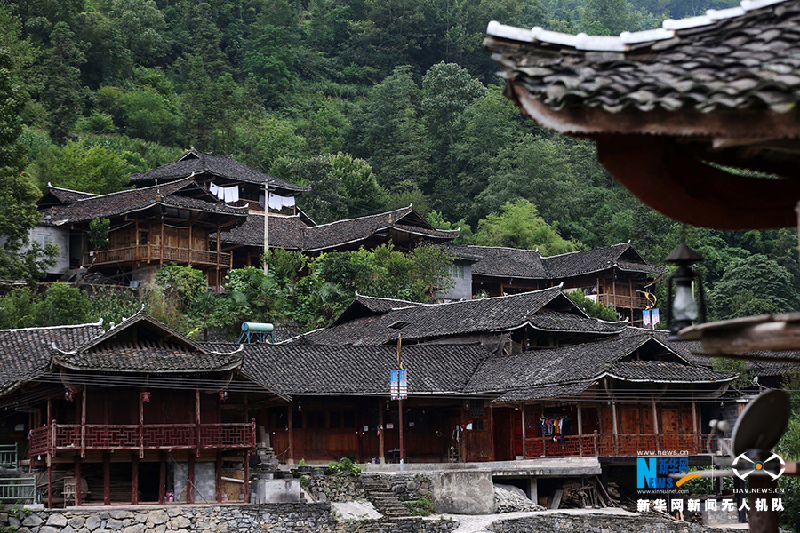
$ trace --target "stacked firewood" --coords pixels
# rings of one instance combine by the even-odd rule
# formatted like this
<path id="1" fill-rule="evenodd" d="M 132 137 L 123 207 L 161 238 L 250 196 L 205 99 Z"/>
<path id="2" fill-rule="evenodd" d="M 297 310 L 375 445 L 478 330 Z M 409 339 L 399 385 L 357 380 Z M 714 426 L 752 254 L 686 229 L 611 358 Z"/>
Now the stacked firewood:
<path id="1" fill-rule="evenodd" d="M 619 500 L 620 496 L 618 488 L 615 483 L 609 483 L 607 490 L 598 480 L 589 480 L 584 484 L 575 480 L 566 481 L 561 490 L 557 492 L 554 502 L 557 500 L 560 492 L 560 502 L 558 502 L 558 508 L 594 508 L 615 507 L 619 505 Z"/>

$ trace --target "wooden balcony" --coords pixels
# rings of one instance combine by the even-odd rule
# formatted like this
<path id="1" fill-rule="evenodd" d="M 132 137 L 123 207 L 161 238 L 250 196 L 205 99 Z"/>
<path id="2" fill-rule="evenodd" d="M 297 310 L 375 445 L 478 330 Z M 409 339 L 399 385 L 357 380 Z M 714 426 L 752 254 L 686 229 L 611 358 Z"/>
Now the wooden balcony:
<path id="1" fill-rule="evenodd" d="M 185 449 L 249 449 L 255 447 L 256 439 L 255 422 L 232 424 L 170 424 L 148 425 L 64 425 L 54 424 L 32 430 L 30 434 L 30 455 L 36 455 L 50 453 L 54 454 L 61 450 L 158 450 Z"/>
<path id="2" fill-rule="evenodd" d="M 618 294 L 605 293 L 599 295 L 600 303 L 607 306 L 611 306 L 617 308 L 625 308 L 644 309 L 648 306 L 648 302 L 645 298 L 637 296 L 618 295 Z"/>
<path id="3" fill-rule="evenodd" d="M 87 266 L 142 262 L 148 263 L 154 261 L 174 262 L 185 265 L 194 265 L 230 267 L 231 253 L 205 250 L 198 250 L 149 244 L 88 252 L 84 254 L 83 264 Z"/>
<path id="4" fill-rule="evenodd" d="M 525 438 L 525 457 L 565 457 L 569 456 L 606 457 L 628 457 L 640 455 L 642 451 L 651 454 L 666 452 L 682 453 L 693 455 L 714 453 L 718 450 L 717 435 L 666 435 L 628 434 L 608 435 L 596 434 L 571 435 L 554 441 L 552 437 Z"/>

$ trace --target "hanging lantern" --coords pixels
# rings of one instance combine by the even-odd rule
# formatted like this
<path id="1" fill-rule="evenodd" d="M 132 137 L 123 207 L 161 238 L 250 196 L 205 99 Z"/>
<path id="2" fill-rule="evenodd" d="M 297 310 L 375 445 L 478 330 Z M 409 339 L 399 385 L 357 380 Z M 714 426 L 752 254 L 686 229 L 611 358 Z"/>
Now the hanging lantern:
<path id="1" fill-rule="evenodd" d="M 219 397 L 221 402 L 225 402 L 228 398 L 228 392 L 226 391 L 219 391 Z"/>
<path id="2" fill-rule="evenodd" d="M 73 402 L 74 400 L 74 394 L 69 388 L 65 388 L 65 398 L 67 402 Z"/>
<path id="3" fill-rule="evenodd" d="M 142 403 L 149 403 L 150 401 L 150 392 L 141 392 L 141 399 Z"/>
<path id="4" fill-rule="evenodd" d="M 702 256 L 684 244 L 680 244 L 664 261 L 677 265 L 678 269 L 668 277 L 668 299 L 667 326 L 670 332 L 669 341 L 679 341 L 678 332 L 694 323 L 701 323 L 706 321 L 706 308 L 701 276 L 693 270 L 694 264 L 703 260 Z M 700 299 L 700 306 L 694 299 L 694 282 L 698 284 Z"/>

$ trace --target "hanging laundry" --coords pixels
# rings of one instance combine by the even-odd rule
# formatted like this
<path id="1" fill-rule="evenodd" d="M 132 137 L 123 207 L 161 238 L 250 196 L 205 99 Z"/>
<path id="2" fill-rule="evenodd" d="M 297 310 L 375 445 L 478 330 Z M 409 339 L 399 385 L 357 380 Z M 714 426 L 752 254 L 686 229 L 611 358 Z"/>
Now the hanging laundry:
<path id="1" fill-rule="evenodd" d="M 210 185 L 209 190 L 211 194 L 218 197 L 218 195 L 219 187 L 212 182 Z"/>

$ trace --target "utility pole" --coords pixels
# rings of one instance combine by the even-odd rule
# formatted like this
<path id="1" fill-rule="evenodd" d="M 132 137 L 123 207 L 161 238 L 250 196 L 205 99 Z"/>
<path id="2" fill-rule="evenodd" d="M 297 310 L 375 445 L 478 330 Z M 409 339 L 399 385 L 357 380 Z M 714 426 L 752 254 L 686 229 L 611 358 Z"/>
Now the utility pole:
<path id="1" fill-rule="evenodd" d="M 403 412 L 403 400 L 401 388 L 401 375 L 403 368 L 401 349 L 402 339 L 401 334 L 398 334 L 397 347 L 397 359 L 398 369 L 397 378 L 398 382 L 397 385 L 399 414 L 399 458 L 401 471 L 404 470 L 404 461 L 405 457 L 404 450 L 404 435 Z"/>
<path id="2" fill-rule="evenodd" d="M 264 260 L 263 269 L 265 276 L 268 274 L 268 262 L 269 240 L 269 225 L 268 221 L 269 217 L 269 194 L 268 183 L 269 182 L 265 181 L 265 189 L 264 222 Z"/>

